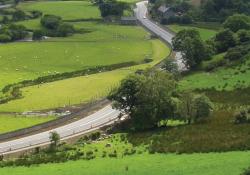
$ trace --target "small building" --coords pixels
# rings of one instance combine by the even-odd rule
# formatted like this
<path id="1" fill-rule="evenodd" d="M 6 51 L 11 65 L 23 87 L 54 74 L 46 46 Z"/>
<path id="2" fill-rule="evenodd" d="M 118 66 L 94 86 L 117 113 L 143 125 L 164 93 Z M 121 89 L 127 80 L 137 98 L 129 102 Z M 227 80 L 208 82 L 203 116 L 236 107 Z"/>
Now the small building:
<path id="1" fill-rule="evenodd" d="M 124 25 L 137 25 L 137 21 L 136 17 L 121 17 L 121 24 Z"/>
<path id="2" fill-rule="evenodd" d="M 170 7 L 166 7 L 166 5 L 162 5 L 158 8 L 158 12 L 161 18 L 168 18 L 172 16 L 175 16 L 176 15 L 172 8 Z"/>

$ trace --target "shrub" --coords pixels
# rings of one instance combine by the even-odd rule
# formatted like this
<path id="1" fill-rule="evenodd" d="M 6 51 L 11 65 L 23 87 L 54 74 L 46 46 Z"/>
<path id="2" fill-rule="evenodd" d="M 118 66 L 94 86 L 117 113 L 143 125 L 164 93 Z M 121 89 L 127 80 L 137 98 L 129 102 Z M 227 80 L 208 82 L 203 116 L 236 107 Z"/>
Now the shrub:
<path id="1" fill-rule="evenodd" d="M 6 34 L 0 34 L 0 42 L 10 42 L 11 40 L 11 36 L 10 36 Z"/>
<path id="2" fill-rule="evenodd" d="M 241 110 L 240 112 L 236 112 L 234 115 L 235 121 L 236 124 L 247 123 L 249 123 L 250 121 L 250 115 L 249 110 Z"/>
<path id="3" fill-rule="evenodd" d="M 16 21 L 25 20 L 26 16 L 26 15 L 23 11 L 19 10 L 18 10 L 14 12 L 12 16 L 13 21 Z"/>
<path id="4" fill-rule="evenodd" d="M 44 31 L 40 30 L 35 30 L 33 33 L 32 39 L 35 40 L 41 40 L 42 39 L 44 35 Z"/>
<path id="5" fill-rule="evenodd" d="M 65 37 L 74 33 L 75 29 L 74 29 L 73 25 L 66 23 L 62 23 L 64 24 L 60 24 L 57 29 L 57 36 L 64 37 Z"/>
<path id="6" fill-rule="evenodd" d="M 62 22 L 61 17 L 53 15 L 44 15 L 41 19 L 41 21 L 40 21 L 42 25 L 43 26 L 48 29 L 57 29 L 61 22 Z"/>

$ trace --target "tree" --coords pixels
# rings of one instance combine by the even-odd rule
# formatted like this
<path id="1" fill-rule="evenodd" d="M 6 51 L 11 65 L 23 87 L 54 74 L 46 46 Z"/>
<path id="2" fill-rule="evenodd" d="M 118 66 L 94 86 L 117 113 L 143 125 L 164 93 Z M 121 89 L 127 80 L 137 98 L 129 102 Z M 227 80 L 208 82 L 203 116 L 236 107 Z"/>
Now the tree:
<path id="1" fill-rule="evenodd" d="M 219 51 L 219 53 L 227 51 L 230 47 L 234 47 L 236 44 L 236 38 L 234 37 L 234 33 L 230 30 L 228 29 L 226 29 L 216 34 L 215 39 L 215 46 L 217 50 L 218 53 Z"/>
<path id="2" fill-rule="evenodd" d="M 40 23 L 41 21 L 41 23 L 45 28 L 54 30 L 57 29 L 61 22 L 62 22 L 61 17 L 53 15 L 44 15 L 41 19 Z"/>
<path id="3" fill-rule="evenodd" d="M 16 21 L 25 20 L 26 16 L 24 12 L 20 10 L 18 10 L 14 12 L 12 16 L 13 21 Z"/>
<path id="4" fill-rule="evenodd" d="M 185 29 L 177 33 L 172 42 L 174 51 L 177 51 L 181 52 L 184 64 L 189 68 L 192 69 L 196 68 L 201 62 L 201 61 L 210 57 L 211 55 L 210 49 L 208 49 L 207 45 L 203 42 L 198 32 L 198 31 L 191 29 Z"/>
<path id="5" fill-rule="evenodd" d="M 110 1 L 105 1 L 99 4 L 99 9 L 101 13 L 102 18 L 103 17 L 112 16 L 120 16 L 122 15 L 124 10 L 128 8 L 129 8 L 128 4 L 123 2 L 118 2 L 114 0 L 108 0 Z"/>
<path id="6" fill-rule="evenodd" d="M 173 75 L 177 75 L 179 73 L 178 68 L 178 64 L 177 66 L 176 60 L 172 59 L 166 59 L 166 60 L 162 68 L 169 72 L 170 73 L 175 74 Z"/>
<path id="7" fill-rule="evenodd" d="M 41 40 L 44 35 L 44 31 L 40 30 L 35 30 L 33 33 L 32 39 L 35 40 Z"/>
<path id="8" fill-rule="evenodd" d="M 238 38 L 240 42 L 245 42 L 250 41 L 250 31 L 248 30 L 247 30 L 242 29 L 238 31 L 237 34 Z"/>
<path id="9" fill-rule="evenodd" d="M 231 31 L 236 32 L 241 29 L 249 30 L 250 28 L 250 17 L 246 15 L 242 14 L 235 14 L 235 15 L 228 17 L 226 21 L 223 24 L 224 28 L 229 28 Z"/>
<path id="10" fill-rule="evenodd" d="M 180 96 L 180 103 L 177 110 L 182 119 L 183 119 L 189 123 L 187 124 L 190 124 L 199 120 L 204 119 L 210 116 L 213 108 L 213 104 L 212 103 L 208 97 L 204 95 L 198 95 L 191 92 L 183 92 Z"/>
<path id="11" fill-rule="evenodd" d="M 172 99 L 175 92 L 176 87 L 176 83 L 171 75 L 163 72 L 157 71 L 147 71 L 142 74 L 131 75 L 125 79 L 121 82 L 121 86 L 117 89 L 111 92 L 109 99 L 114 100 L 114 107 L 129 115 L 130 119 L 132 122 L 134 129 L 141 130 L 151 128 L 157 126 L 158 122 L 163 119 L 168 119 L 174 116 L 174 105 Z"/>
<path id="12" fill-rule="evenodd" d="M 22 39 L 26 37 L 28 33 L 26 30 L 28 30 L 22 25 L 12 24 L 8 26 L 8 31 L 9 29 L 10 35 L 12 40 L 18 40 Z"/>
<path id="13" fill-rule="evenodd" d="M 60 139 L 60 135 L 56 132 L 54 131 L 50 133 L 50 139 L 51 145 L 51 149 L 54 149 L 52 150 L 56 149 L 57 145 L 58 146 Z"/>
<path id="14" fill-rule="evenodd" d="M 73 25 L 66 23 L 62 23 L 64 24 L 60 24 L 57 29 L 57 32 L 58 36 L 65 37 L 74 33 L 75 29 L 74 29 Z"/>

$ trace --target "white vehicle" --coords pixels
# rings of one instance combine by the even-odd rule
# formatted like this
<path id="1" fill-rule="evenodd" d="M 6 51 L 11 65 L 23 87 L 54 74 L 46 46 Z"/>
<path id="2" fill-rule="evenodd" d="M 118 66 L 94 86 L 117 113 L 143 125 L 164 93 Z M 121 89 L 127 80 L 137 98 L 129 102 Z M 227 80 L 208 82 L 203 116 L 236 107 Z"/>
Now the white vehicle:
<path id="1" fill-rule="evenodd" d="M 144 16 L 143 19 L 146 19 L 146 16 Z"/>

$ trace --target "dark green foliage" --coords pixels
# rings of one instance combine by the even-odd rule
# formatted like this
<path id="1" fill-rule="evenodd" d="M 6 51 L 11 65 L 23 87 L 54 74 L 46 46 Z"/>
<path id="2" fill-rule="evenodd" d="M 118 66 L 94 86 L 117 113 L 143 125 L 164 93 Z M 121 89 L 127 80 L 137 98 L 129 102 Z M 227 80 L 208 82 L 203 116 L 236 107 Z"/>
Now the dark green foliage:
<path id="1" fill-rule="evenodd" d="M 206 43 L 203 42 L 198 32 L 198 31 L 191 29 L 184 29 L 176 34 L 176 35 L 173 39 L 173 49 L 177 51 L 180 51 L 182 55 L 184 63 L 188 68 L 193 69 L 197 67 L 202 61 L 203 60 L 208 59 L 211 55 L 211 51 Z"/>
<path id="2" fill-rule="evenodd" d="M 61 17 L 53 15 L 45 15 L 41 18 L 41 22 L 42 26 L 43 26 L 48 29 L 53 29 L 51 30 L 55 29 L 54 30 L 58 28 L 58 27 L 62 21 Z"/>
<path id="3" fill-rule="evenodd" d="M 37 30 L 33 31 L 33 34 L 32 39 L 35 40 L 41 40 L 43 38 L 44 34 L 45 34 L 43 30 Z"/>
<path id="4" fill-rule="evenodd" d="M 26 16 L 26 15 L 23 11 L 19 10 L 18 10 L 14 12 L 12 16 L 12 20 L 14 21 L 18 21 L 25 20 Z"/>
<path id="5" fill-rule="evenodd" d="M 0 42 L 10 42 L 11 40 L 11 36 L 10 36 L 6 34 L 0 34 Z"/>
<path id="6" fill-rule="evenodd" d="M 28 33 L 26 30 L 26 28 L 22 25 L 11 24 L 8 26 L 4 26 L 0 29 L 0 33 L 1 37 L 0 38 L 0 42 L 6 42 L 18 40 L 22 39 L 26 37 Z"/>
<path id="7" fill-rule="evenodd" d="M 203 1 L 201 12 L 202 14 L 202 18 L 207 21 L 220 21 L 218 22 L 224 21 L 227 17 L 232 15 L 236 13 L 240 13 L 239 14 L 243 13 L 247 15 L 249 15 L 250 13 L 250 2 L 247 0 L 206 0 L 208 1 Z"/>
<path id="8" fill-rule="evenodd" d="M 238 40 L 241 42 L 246 42 L 250 41 L 250 31 L 248 30 L 246 30 L 242 29 L 244 30 L 240 30 L 237 32 Z"/>
<path id="9" fill-rule="evenodd" d="M 250 175 L 250 167 L 244 171 L 241 175 Z"/>
<path id="10" fill-rule="evenodd" d="M 233 48 L 231 48 L 229 49 L 224 57 L 224 58 L 229 60 L 231 61 L 243 59 L 245 55 L 248 55 L 246 54 L 250 53 L 250 45 L 247 44 L 243 45 L 245 44 L 237 46 Z"/>
<path id="11" fill-rule="evenodd" d="M 102 18 L 103 17 L 112 16 L 122 16 L 124 10 L 129 8 L 128 4 L 123 2 L 118 2 L 114 0 L 105 0 L 107 1 L 102 1 L 104 2 L 99 3 L 99 9 L 101 13 Z"/>
<path id="12" fill-rule="evenodd" d="M 222 31 L 220 31 L 220 32 L 216 34 L 215 39 L 215 46 L 217 49 L 217 50 L 219 53 L 227 51 L 228 49 L 235 46 L 236 44 L 236 39 L 233 32 L 231 30 L 227 29 L 226 29 Z"/>
<path id="13" fill-rule="evenodd" d="M 131 75 L 122 81 L 120 87 L 111 92 L 109 98 L 115 102 L 114 107 L 129 115 L 135 129 L 141 130 L 150 128 L 155 127 L 160 120 L 164 119 L 168 119 L 173 117 L 174 106 L 172 102 L 172 97 L 175 92 L 176 87 L 176 83 L 172 76 L 169 74 L 157 71 L 146 71 L 145 73 L 138 75 L 140 74 Z"/>
<path id="14" fill-rule="evenodd" d="M 178 67 L 178 66 L 175 59 L 174 59 L 168 58 L 170 59 L 166 59 L 165 63 L 162 68 L 169 72 L 170 73 L 175 74 L 173 75 L 178 75 L 179 74 Z"/>
<path id="15" fill-rule="evenodd" d="M 234 115 L 235 119 L 235 123 L 238 124 L 246 123 L 250 123 L 250 107 L 249 109 L 245 109 L 235 113 Z"/>
<path id="16" fill-rule="evenodd" d="M 73 26 L 73 25 L 66 23 L 62 23 L 64 24 L 60 24 L 57 29 L 57 35 L 61 37 L 65 37 L 74 33 L 75 31 L 74 27 Z"/>
<path id="17" fill-rule="evenodd" d="M 229 28 L 231 31 L 236 32 L 240 30 L 240 29 L 244 29 L 246 30 L 250 29 L 250 17 L 246 15 L 242 14 L 235 14 L 235 15 L 228 17 L 226 21 L 223 24 L 224 28 Z"/>

